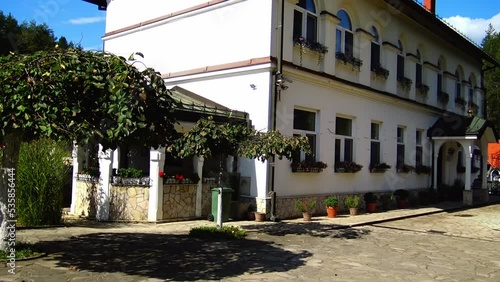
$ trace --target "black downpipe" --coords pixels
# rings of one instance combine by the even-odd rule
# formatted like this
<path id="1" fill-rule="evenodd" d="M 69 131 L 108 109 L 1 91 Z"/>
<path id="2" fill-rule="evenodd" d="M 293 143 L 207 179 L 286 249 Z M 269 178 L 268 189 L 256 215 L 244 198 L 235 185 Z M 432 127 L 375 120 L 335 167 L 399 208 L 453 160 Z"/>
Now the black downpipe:
<path id="1" fill-rule="evenodd" d="M 284 38 L 284 28 L 285 0 L 281 0 L 281 8 L 280 31 L 280 49 L 278 54 L 277 63 L 277 71 L 274 75 L 274 98 L 273 113 L 272 117 L 273 119 L 273 123 L 272 130 L 276 130 L 277 120 L 277 108 L 278 96 L 281 90 L 276 82 L 276 78 L 278 74 L 282 75 L 283 71 L 283 58 L 284 46 L 283 42 Z M 276 157 L 274 154 L 272 158 L 271 175 L 271 184 L 270 188 L 271 204 L 271 214 L 270 219 L 275 222 L 280 220 L 276 215 L 276 204 L 275 181 L 275 165 Z"/>

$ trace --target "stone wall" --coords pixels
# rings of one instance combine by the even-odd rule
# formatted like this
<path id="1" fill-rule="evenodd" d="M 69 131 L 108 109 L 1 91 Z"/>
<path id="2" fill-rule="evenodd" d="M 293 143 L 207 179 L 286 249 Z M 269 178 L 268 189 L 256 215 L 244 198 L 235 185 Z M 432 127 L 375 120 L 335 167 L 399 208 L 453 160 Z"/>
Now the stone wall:
<path id="1" fill-rule="evenodd" d="M 176 184 L 174 185 L 163 185 L 164 192 L 163 199 L 163 220 L 182 219 L 190 219 L 195 218 L 196 206 L 196 196 L 197 184 Z"/>
<path id="2" fill-rule="evenodd" d="M 213 183 L 203 183 L 202 190 L 202 219 L 207 218 L 208 215 L 211 214 L 211 203 L 212 199 L 211 194 L 211 190 L 212 188 L 217 186 L 217 184 Z"/>
<path id="3" fill-rule="evenodd" d="M 96 180 L 76 180 L 76 192 L 75 211 L 75 215 L 84 216 L 93 218 L 96 216 L 97 198 L 98 181 Z"/>
<path id="4" fill-rule="evenodd" d="M 124 186 L 112 185 L 110 188 L 110 212 L 109 219 L 112 220 L 141 221 L 145 221 L 148 219 L 149 187 L 139 186 Z"/>

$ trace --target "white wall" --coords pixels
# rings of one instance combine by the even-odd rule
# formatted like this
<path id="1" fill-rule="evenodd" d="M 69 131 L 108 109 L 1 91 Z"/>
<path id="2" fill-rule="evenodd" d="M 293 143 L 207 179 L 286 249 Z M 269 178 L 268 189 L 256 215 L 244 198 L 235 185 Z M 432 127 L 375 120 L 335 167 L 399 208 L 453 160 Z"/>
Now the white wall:
<path id="1" fill-rule="evenodd" d="M 167 80 L 168 87 L 176 85 L 203 96 L 231 109 L 247 112 L 254 128 L 261 131 L 268 131 L 270 124 L 270 90 L 271 80 L 270 65 L 264 65 L 259 67 L 247 68 L 238 72 L 218 72 L 219 76 L 211 77 L 209 81 L 199 77 L 182 78 Z M 251 196 L 265 197 L 267 192 L 267 162 L 263 163 L 257 160 L 240 159 L 238 164 L 239 170 L 243 176 L 248 176 L 252 177 Z M 253 83 L 255 91 L 251 86 Z"/>
<path id="2" fill-rule="evenodd" d="M 325 79 L 302 80 L 296 71 L 290 70 L 284 73 L 293 79 L 293 83 L 288 84 L 289 89 L 283 92 L 278 107 L 278 129 L 287 135 L 293 134 L 293 111 L 295 107 L 318 111 L 319 115 L 318 140 L 318 160 L 327 163 L 328 167 L 321 173 L 292 173 L 290 167 L 290 161 L 286 160 L 279 161 L 277 165 L 278 171 L 276 192 L 281 196 L 286 196 L 310 194 L 322 194 L 351 192 L 384 191 L 402 188 L 425 188 L 429 186 L 429 175 L 405 174 L 396 174 L 396 131 L 398 126 L 406 127 L 405 138 L 406 152 L 405 163 L 414 166 L 415 162 L 414 158 L 416 142 L 415 133 L 417 129 L 424 130 L 424 165 L 430 165 L 430 145 L 426 139 L 426 131 L 436 120 L 436 116 L 422 109 L 417 109 L 404 102 L 393 99 L 376 99 L 371 95 L 365 92 L 342 86 L 336 82 Z M 335 118 L 339 115 L 353 117 L 354 161 L 364 166 L 360 172 L 354 174 L 344 173 L 334 173 Z M 370 153 L 370 127 L 372 121 L 381 122 L 380 134 L 381 140 L 382 161 L 393 167 L 384 174 L 369 173 Z"/>
<path id="3" fill-rule="evenodd" d="M 180 16 L 156 25 L 148 25 L 135 30 L 105 37 L 105 50 L 117 54 L 127 57 L 134 52 L 142 52 L 145 57 L 144 62 L 148 67 L 152 67 L 164 74 L 210 66 L 247 60 L 254 58 L 269 57 L 271 48 L 271 29 L 272 9 L 268 2 L 262 1 L 226 1 L 209 9 L 199 9 L 191 16 Z M 151 12 L 151 19 L 160 11 L 165 15 L 176 9 L 182 8 L 180 4 L 171 4 L 182 2 L 184 7 L 184 1 L 153 1 L 132 5 L 130 0 L 116 0 L 111 3 L 108 13 L 108 31 L 128 23 L 133 24 L 139 22 L 146 12 L 140 12 L 145 9 Z M 138 18 L 131 11 L 119 13 L 121 9 L 131 9 L 136 6 L 142 6 L 137 12 Z M 191 0 L 187 3 L 203 2 Z"/>

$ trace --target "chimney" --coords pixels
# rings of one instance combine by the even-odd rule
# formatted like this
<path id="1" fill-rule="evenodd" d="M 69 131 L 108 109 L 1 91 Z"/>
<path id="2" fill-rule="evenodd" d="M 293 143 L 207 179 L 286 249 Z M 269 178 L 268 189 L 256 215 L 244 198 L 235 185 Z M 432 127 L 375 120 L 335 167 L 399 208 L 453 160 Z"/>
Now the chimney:
<path id="1" fill-rule="evenodd" d="M 436 0 L 424 0 L 424 8 L 433 14 L 436 14 Z"/>

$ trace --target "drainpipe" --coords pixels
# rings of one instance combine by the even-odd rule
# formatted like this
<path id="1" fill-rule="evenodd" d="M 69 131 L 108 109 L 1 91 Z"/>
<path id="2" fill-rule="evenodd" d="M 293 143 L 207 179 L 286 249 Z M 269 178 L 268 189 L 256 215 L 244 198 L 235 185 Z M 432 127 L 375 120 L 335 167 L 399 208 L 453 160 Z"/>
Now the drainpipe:
<path id="1" fill-rule="evenodd" d="M 284 18 L 285 4 L 285 0 L 281 0 L 281 11 L 280 26 L 279 45 L 280 49 L 278 53 L 277 60 L 277 73 L 275 73 L 273 77 L 274 83 L 274 100 L 272 118 L 272 130 L 276 130 L 277 126 L 277 107 L 278 97 L 281 90 L 276 82 L 277 75 L 283 73 L 283 58 L 284 46 L 283 42 L 284 36 Z M 276 222 L 281 221 L 276 215 L 276 203 L 275 180 L 275 167 L 276 157 L 277 156 L 273 155 L 272 160 L 271 173 L 271 177 L 270 190 L 269 194 L 271 197 L 271 211 L 270 220 Z"/>

